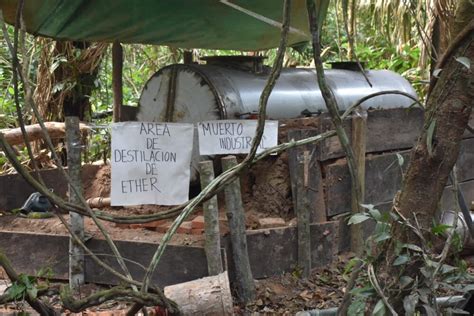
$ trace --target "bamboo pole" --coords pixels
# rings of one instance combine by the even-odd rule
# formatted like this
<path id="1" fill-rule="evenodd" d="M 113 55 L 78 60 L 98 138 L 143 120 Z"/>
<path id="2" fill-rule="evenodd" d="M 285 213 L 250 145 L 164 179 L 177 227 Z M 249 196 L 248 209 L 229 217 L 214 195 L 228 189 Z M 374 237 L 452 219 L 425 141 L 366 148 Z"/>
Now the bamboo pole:
<path id="1" fill-rule="evenodd" d="M 236 280 L 239 298 L 242 303 L 248 303 L 255 298 L 255 286 L 250 266 L 247 245 L 245 223 L 245 218 L 241 194 L 239 177 L 225 187 L 226 212 L 229 224 L 232 253 L 232 258 L 235 268 Z M 221 159 L 222 167 L 224 171 L 234 168 L 237 164 L 236 156 L 228 156 Z"/>
<path id="2" fill-rule="evenodd" d="M 72 182 L 69 187 L 69 202 L 77 204 L 80 202 L 80 197 L 72 190 L 71 186 L 75 186 L 78 191 L 78 194 L 82 194 L 81 167 L 81 135 L 79 125 L 79 118 L 75 116 L 68 116 L 65 118 L 66 134 L 68 171 Z M 77 289 L 80 285 L 84 284 L 84 254 L 83 249 L 70 238 L 69 249 L 69 281 L 71 289 Z M 83 216 L 73 212 L 70 212 L 70 223 L 72 231 L 83 241 L 84 239 L 84 221 Z"/>
<path id="3" fill-rule="evenodd" d="M 203 202 L 205 230 L 205 251 L 207 259 L 208 271 L 209 275 L 216 275 L 222 273 L 223 271 L 221 252 L 218 212 L 218 204 L 217 197 L 216 195 L 204 203 Z M 210 160 L 199 162 L 200 170 L 200 180 L 202 189 L 208 186 L 210 182 L 214 180 L 214 169 L 213 162 Z"/>

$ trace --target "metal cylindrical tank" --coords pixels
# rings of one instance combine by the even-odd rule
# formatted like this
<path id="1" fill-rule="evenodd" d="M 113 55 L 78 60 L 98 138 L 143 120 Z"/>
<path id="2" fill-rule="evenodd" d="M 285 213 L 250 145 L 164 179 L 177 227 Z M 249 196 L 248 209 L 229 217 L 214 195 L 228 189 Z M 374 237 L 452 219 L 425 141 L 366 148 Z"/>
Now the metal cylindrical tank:
<path id="1" fill-rule="evenodd" d="M 210 120 L 246 118 L 258 112 L 259 100 L 269 75 L 270 69 L 262 66 L 261 59 L 256 58 L 226 56 L 209 58 L 207 65 L 187 64 L 177 64 L 164 67 L 152 76 L 143 89 L 136 118 L 140 121 L 178 122 L 191 123 Z M 282 72 L 270 96 L 267 107 L 267 118 L 276 120 L 301 117 L 303 113 L 311 113 L 326 112 L 326 107 L 317 83 L 314 69 L 286 68 Z M 336 96 L 341 112 L 363 97 L 376 92 L 390 90 L 399 90 L 417 96 L 411 85 L 402 77 L 394 72 L 383 70 L 370 70 L 365 73 L 372 84 L 372 88 L 359 70 L 331 69 L 326 71 L 326 80 Z M 414 102 L 405 96 L 397 95 L 382 95 L 368 100 L 363 104 L 363 108 L 393 108 L 408 107 Z M 198 148 L 197 133 L 195 133 L 192 164 L 192 181 L 197 180 L 197 164 L 200 159 Z"/>
<path id="2" fill-rule="evenodd" d="M 195 122 L 207 120 L 241 118 L 258 111 L 259 99 L 269 75 L 269 68 L 263 68 L 259 71 L 252 71 L 250 67 L 243 69 L 242 64 L 227 66 L 223 63 L 213 63 L 208 65 L 180 64 L 168 66 L 160 70 L 149 79 L 142 92 L 137 119 L 145 121 Z M 301 116 L 303 111 L 316 112 L 326 112 L 325 104 L 317 83 L 314 69 L 298 68 L 284 68 L 268 100 L 267 113 L 268 119 L 295 118 Z M 363 97 L 379 91 L 398 90 L 408 93 L 416 98 L 416 93 L 408 81 L 396 73 L 385 70 L 370 70 L 365 73 L 373 86 L 371 88 L 361 72 L 341 69 L 330 69 L 325 72 L 327 81 L 334 93 L 342 112 Z M 408 107 L 413 104 L 413 100 L 401 95 L 380 95 L 363 103 L 363 108 L 393 108 Z"/>

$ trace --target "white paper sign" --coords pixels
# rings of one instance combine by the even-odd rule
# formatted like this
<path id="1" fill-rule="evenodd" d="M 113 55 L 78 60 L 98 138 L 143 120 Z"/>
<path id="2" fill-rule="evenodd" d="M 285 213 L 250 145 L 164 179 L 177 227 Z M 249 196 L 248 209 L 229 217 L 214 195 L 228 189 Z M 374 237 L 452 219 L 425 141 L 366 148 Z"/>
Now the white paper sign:
<path id="1" fill-rule="evenodd" d="M 124 205 L 155 204 L 164 205 L 178 205 L 188 200 L 190 176 L 190 164 L 192 151 L 194 126 L 191 124 L 133 122 L 112 123 L 111 192 L 111 206 Z"/>
<path id="2" fill-rule="evenodd" d="M 257 120 L 217 120 L 215 121 L 207 121 L 198 123 L 199 149 L 201 155 L 230 154 L 235 154 L 248 153 L 251 147 L 253 138 L 255 135 L 257 124 Z M 278 141 L 278 121 L 266 121 L 263 136 L 257 151 L 258 153 L 266 149 L 276 146 Z"/>

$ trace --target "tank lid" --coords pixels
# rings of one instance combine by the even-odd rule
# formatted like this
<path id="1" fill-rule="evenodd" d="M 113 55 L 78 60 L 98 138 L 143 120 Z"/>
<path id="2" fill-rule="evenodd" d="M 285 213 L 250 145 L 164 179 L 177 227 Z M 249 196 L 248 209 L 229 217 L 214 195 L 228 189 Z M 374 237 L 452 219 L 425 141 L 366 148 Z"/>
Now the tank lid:
<path id="1" fill-rule="evenodd" d="M 329 65 L 330 63 L 332 69 L 350 70 L 353 71 L 359 71 L 361 70 L 359 67 L 358 63 L 355 61 L 344 61 L 340 62 L 330 62 Z M 360 61 L 360 64 L 363 70 L 365 70 L 365 65 L 366 63 L 362 61 Z"/>
<path id="2" fill-rule="evenodd" d="M 205 61 L 207 65 L 216 65 L 226 67 L 237 68 L 242 70 L 255 72 L 259 73 L 263 71 L 263 60 L 268 57 L 262 56 L 253 56 L 237 55 L 235 56 L 209 56 L 199 58 Z"/>

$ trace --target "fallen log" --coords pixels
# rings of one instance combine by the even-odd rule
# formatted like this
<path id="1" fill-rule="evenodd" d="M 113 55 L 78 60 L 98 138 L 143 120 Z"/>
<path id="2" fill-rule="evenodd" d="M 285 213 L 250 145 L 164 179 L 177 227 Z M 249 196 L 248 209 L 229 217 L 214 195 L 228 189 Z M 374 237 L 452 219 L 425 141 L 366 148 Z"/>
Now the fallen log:
<path id="1" fill-rule="evenodd" d="M 164 288 L 164 293 L 167 298 L 177 303 L 183 315 L 233 315 L 233 305 L 228 276 L 227 271 L 220 274 L 170 286 Z"/>
<path id="2" fill-rule="evenodd" d="M 20 145 L 24 143 L 23 135 L 20 128 L 15 128 L 11 129 L 0 129 L 0 133 L 4 135 L 7 142 L 11 145 Z M 45 126 L 51 139 L 65 138 L 65 124 L 62 122 L 44 122 Z M 40 124 L 34 124 L 25 126 L 26 132 L 28 135 L 30 141 L 34 141 L 36 140 L 43 139 L 43 135 Z M 86 124 L 81 123 L 80 128 L 82 136 L 85 136 L 90 129 Z"/>

